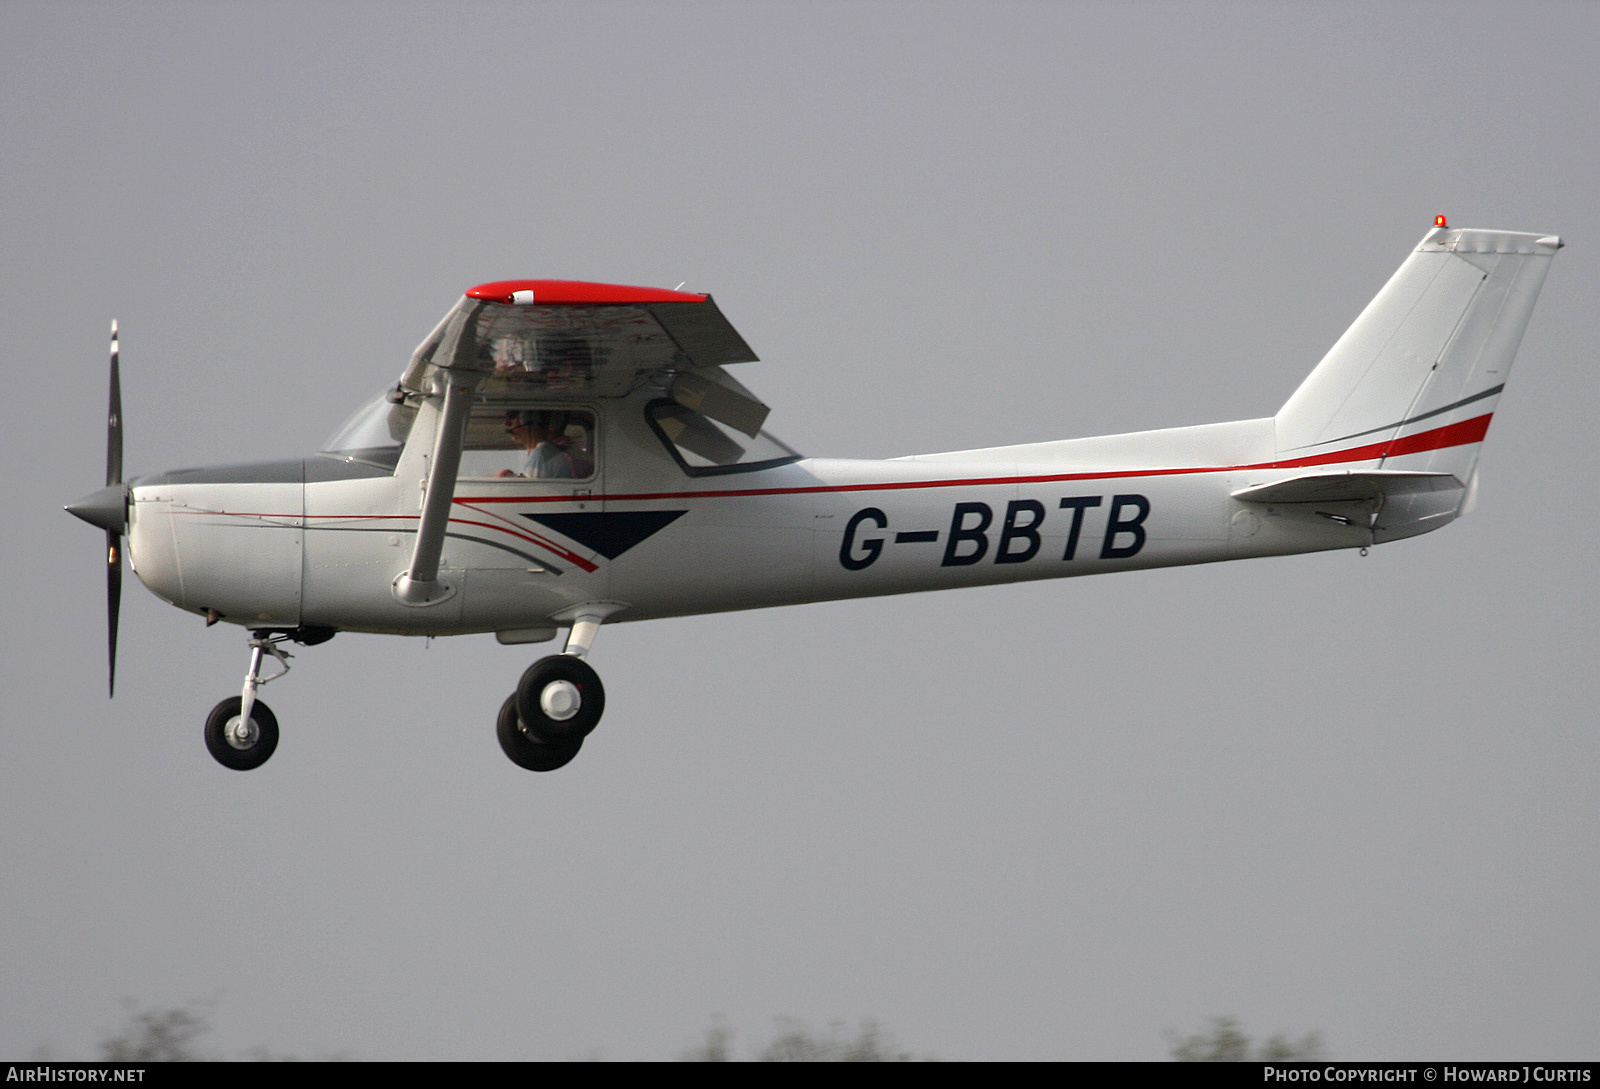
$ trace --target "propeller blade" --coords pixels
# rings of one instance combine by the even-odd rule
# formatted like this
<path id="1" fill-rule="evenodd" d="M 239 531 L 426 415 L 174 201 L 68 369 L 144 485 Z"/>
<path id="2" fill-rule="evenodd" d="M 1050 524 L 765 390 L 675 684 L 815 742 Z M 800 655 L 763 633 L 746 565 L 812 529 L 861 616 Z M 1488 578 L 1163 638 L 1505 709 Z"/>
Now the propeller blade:
<path id="1" fill-rule="evenodd" d="M 107 440 L 106 486 L 66 506 L 69 513 L 104 530 L 106 534 L 108 630 L 108 696 L 114 696 L 115 671 L 122 576 L 122 542 L 127 529 L 131 491 L 123 479 L 123 436 L 122 432 L 118 332 L 117 322 L 111 322 L 109 396 Z"/>
<path id="2" fill-rule="evenodd" d="M 107 442 L 106 491 L 116 488 L 116 511 L 113 521 L 105 523 L 107 552 L 108 679 L 108 698 L 114 698 L 115 671 L 122 578 L 122 536 L 126 528 L 127 490 L 123 483 L 123 442 L 118 327 L 114 318 L 111 324 L 109 392 Z"/>
<path id="3" fill-rule="evenodd" d="M 122 414 L 120 388 L 118 324 L 114 319 L 111 324 L 110 357 L 110 388 L 108 418 L 106 485 L 122 484 L 123 457 Z"/>
<path id="4" fill-rule="evenodd" d="M 108 530 L 106 534 L 107 550 L 108 657 L 108 698 L 114 698 L 114 689 L 120 601 L 122 580 L 121 539 L 120 533 Z"/>

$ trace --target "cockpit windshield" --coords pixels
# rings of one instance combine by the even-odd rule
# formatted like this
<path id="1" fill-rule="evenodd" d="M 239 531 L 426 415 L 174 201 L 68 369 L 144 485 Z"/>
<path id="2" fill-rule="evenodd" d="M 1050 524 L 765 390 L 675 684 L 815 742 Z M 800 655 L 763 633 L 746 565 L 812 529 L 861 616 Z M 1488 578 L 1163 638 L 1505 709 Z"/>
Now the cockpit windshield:
<path id="1" fill-rule="evenodd" d="M 393 390 L 387 388 L 361 406 L 327 441 L 319 453 L 324 456 L 350 462 L 357 462 L 391 470 L 397 466 L 402 449 L 416 417 L 416 406 L 392 402 Z"/>

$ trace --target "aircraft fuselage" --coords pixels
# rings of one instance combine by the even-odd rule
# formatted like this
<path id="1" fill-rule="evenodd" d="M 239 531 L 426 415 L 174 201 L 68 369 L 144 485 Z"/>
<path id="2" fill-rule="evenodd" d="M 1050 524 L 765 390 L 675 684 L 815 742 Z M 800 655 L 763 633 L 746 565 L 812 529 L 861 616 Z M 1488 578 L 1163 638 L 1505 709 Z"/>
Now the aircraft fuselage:
<path id="1" fill-rule="evenodd" d="M 427 433 L 414 434 L 393 473 L 324 458 L 168 474 L 135 482 L 128 555 L 149 588 L 180 607 L 253 628 L 315 628 L 436 635 L 484 632 L 554 634 L 554 615 L 588 601 L 615 603 L 613 622 L 1372 545 L 1374 502 L 1273 505 L 1240 501 L 1232 493 L 1302 472 L 1298 464 L 1277 465 L 1270 419 L 1145 434 L 1145 447 L 1165 467 L 1086 465 L 1093 447 L 1066 443 L 884 461 L 805 459 L 749 473 L 693 478 L 681 474 L 648 433 L 631 433 L 627 399 L 600 407 L 600 472 L 581 487 L 521 479 L 463 479 L 457 484 L 441 570 L 450 596 L 422 607 L 403 604 L 391 590 L 410 558 L 426 474 Z"/>

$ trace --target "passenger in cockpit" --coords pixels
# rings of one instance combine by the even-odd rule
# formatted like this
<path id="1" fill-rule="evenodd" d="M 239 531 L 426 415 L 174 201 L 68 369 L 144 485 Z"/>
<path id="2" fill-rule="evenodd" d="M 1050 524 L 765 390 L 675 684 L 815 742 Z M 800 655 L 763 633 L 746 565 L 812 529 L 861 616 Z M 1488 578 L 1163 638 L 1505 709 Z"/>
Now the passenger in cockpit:
<path id="1" fill-rule="evenodd" d="M 565 413 L 539 410 L 508 411 L 505 421 L 505 431 L 528 451 L 521 473 L 506 469 L 496 474 L 500 477 L 520 476 L 532 479 L 570 479 L 576 476 L 573 460 L 553 439 L 565 432 Z"/>

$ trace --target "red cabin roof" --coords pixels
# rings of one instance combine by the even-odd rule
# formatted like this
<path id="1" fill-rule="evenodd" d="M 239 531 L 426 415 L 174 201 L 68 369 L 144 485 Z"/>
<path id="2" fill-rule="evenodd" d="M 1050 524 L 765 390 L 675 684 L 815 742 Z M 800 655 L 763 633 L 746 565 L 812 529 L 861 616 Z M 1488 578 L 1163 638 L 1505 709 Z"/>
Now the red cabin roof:
<path id="1" fill-rule="evenodd" d="M 472 287 L 465 292 L 467 297 L 511 304 L 514 294 L 529 292 L 533 298 L 520 300 L 538 305 L 618 305 L 681 302 L 705 302 L 707 295 L 663 289 L 566 280 L 509 280 L 486 283 Z"/>

